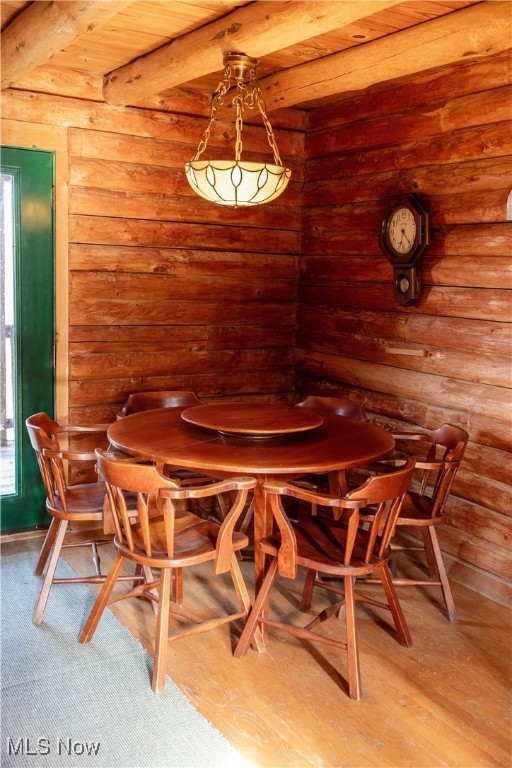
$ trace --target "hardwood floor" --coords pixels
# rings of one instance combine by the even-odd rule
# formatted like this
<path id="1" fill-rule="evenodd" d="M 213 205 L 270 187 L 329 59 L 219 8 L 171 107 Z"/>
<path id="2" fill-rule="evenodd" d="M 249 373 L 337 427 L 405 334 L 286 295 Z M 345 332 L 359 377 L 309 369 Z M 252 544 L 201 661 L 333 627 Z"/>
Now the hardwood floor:
<path id="1" fill-rule="evenodd" d="M 363 692 L 361 702 L 350 701 L 345 691 L 345 658 L 339 650 L 322 645 L 313 645 L 272 630 L 266 654 L 250 651 L 241 662 L 230 656 L 241 629 L 235 625 L 219 627 L 216 631 L 181 640 L 170 644 L 168 674 L 202 715 L 218 729 L 252 765 L 272 768 L 318 766 L 325 768 L 378 766 L 428 768 L 443 766 L 484 767 L 512 765 L 510 717 L 511 708 L 510 683 L 511 638 L 510 612 L 504 607 L 480 597 L 466 589 L 453 584 L 460 622 L 452 626 L 445 617 L 440 592 L 413 587 L 400 590 L 400 596 L 413 638 L 411 649 L 401 647 L 387 629 L 388 617 L 379 611 L 358 606 L 358 623 Z M 130 599 L 112 606 L 113 612 L 145 647 L 151 650 L 155 618 L 150 604 Z M 217 578 L 211 579 L 210 565 L 185 578 L 185 597 L 206 614 L 211 600 L 227 601 L 230 593 Z M 301 583 L 280 580 L 276 611 L 283 616 L 297 607 Z M 11 540 L 1 546 L 4 554 L 40 548 L 41 539 Z M 80 550 L 67 550 L 66 559 L 77 570 L 86 553 Z M 252 563 L 248 560 L 241 565 L 252 589 Z M 103 548 L 102 563 L 107 566 L 111 547 Z M 317 593 L 313 604 L 329 601 L 326 595 Z M 337 622 L 330 622 L 331 633 Z"/>

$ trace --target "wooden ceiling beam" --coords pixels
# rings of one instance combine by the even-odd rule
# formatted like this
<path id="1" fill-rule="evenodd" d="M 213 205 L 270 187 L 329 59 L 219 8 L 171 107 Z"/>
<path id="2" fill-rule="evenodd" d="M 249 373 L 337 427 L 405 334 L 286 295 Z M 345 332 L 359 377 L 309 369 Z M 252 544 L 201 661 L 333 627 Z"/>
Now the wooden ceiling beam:
<path id="1" fill-rule="evenodd" d="M 463 9 L 376 40 L 278 73 L 260 80 L 267 110 L 307 103 L 330 96 L 342 95 L 352 91 L 360 91 L 378 83 L 410 75 L 436 67 L 489 56 L 512 49 L 512 39 L 510 3 L 499 0 L 494 2 L 486 2 Z"/>
<path id="2" fill-rule="evenodd" d="M 288 2 L 260 0 L 237 10 L 222 18 L 173 41 L 127 65 L 114 70 L 105 78 L 104 97 L 108 103 L 119 105 L 132 105 L 151 94 L 156 94 L 203 76 L 222 69 L 224 54 L 234 50 L 256 58 L 271 54 L 284 48 L 344 26 L 398 4 L 400 0 L 366 0 L 362 2 L 327 2 L 323 0 L 302 0 L 298 2 Z"/>
<path id="3" fill-rule="evenodd" d="M 2 65 L 1 84 L 2 89 L 15 86 L 17 82 L 38 66 L 48 63 L 53 56 L 75 41 L 79 37 L 99 26 L 130 4 L 134 0 L 108 0 L 101 2 L 90 0 L 52 2 L 42 1 L 33 3 L 16 17 L 2 33 L 1 67 Z"/>

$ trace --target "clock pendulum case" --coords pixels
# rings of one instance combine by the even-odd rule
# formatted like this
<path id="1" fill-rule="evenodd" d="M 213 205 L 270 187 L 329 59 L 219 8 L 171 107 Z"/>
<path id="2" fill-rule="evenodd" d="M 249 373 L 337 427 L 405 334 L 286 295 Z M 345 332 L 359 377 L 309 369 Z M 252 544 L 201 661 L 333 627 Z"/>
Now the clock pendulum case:
<path id="1" fill-rule="evenodd" d="M 390 207 L 383 218 L 379 240 L 381 249 L 393 268 L 394 288 L 395 299 L 402 305 L 407 305 L 413 303 L 421 297 L 421 277 L 420 270 L 422 253 L 429 242 L 430 217 L 428 211 L 417 197 L 412 194 L 403 198 Z"/>

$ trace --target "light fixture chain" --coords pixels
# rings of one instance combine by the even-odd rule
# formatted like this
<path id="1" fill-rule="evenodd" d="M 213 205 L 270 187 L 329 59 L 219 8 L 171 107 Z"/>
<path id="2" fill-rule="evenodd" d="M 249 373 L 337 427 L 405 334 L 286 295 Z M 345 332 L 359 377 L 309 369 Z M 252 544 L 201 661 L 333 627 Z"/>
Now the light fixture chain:
<path id="1" fill-rule="evenodd" d="M 240 162 L 243 145 L 242 139 L 243 119 L 243 114 L 244 108 L 248 101 L 249 95 L 245 84 L 239 79 L 236 80 L 236 94 L 233 98 L 233 103 L 236 109 L 236 114 L 235 127 L 236 131 L 235 150 L 235 159 L 237 163 Z"/>
<path id="2" fill-rule="evenodd" d="M 275 164 L 281 167 L 281 161 L 272 127 L 266 113 L 266 108 L 259 84 L 256 84 L 254 88 L 254 97 L 260 112 L 262 116 L 270 146 L 273 151 Z"/>
<path id="3" fill-rule="evenodd" d="M 204 131 L 195 154 L 191 161 L 196 161 L 206 149 L 210 136 L 212 125 L 218 110 L 223 104 L 225 95 L 229 89 L 230 82 L 229 77 L 222 79 L 213 95 L 210 112 L 209 121 Z"/>

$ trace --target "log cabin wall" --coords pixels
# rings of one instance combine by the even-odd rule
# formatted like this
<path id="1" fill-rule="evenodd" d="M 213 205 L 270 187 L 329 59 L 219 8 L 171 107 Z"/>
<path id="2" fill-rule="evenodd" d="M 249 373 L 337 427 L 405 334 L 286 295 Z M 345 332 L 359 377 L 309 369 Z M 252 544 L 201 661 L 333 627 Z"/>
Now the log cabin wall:
<path id="1" fill-rule="evenodd" d="M 511 177 L 510 61 L 499 56 L 480 63 L 442 70 L 408 83 L 368 92 L 310 112 L 307 131 L 302 250 L 296 359 L 298 392 L 348 396 L 364 402 L 372 420 L 388 428 L 413 431 L 434 428 L 445 422 L 459 424 L 469 432 L 470 442 L 448 505 L 448 522 L 439 531 L 451 578 L 503 603 L 510 597 L 510 452 L 512 448 L 510 414 L 510 293 L 511 247 L 507 208 Z M 377 245 L 381 221 L 391 203 L 404 194 L 417 193 L 431 210 L 432 236 L 423 261 L 424 296 L 414 306 L 402 307 L 393 299 L 392 270 Z"/>
<path id="2" fill-rule="evenodd" d="M 187 112 L 114 107 L 93 101 L 11 90 L 3 92 L 3 121 L 20 133 L 38 135 L 40 126 L 57 126 L 67 149 L 69 181 L 69 273 L 57 279 L 69 283 L 69 418 L 75 423 L 111 421 L 131 391 L 188 388 L 207 401 L 218 397 L 290 401 L 294 392 L 294 342 L 304 144 L 304 114 L 292 109 L 274 121 L 276 138 L 293 171 L 293 180 L 277 205 L 235 210 L 207 203 L 193 192 L 185 179 L 184 164 L 194 153 L 206 123 L 205 116 L 190 114 L 191 99 L 186 103 Z M 272 155 L 263 126 L 247 124 L 244 128 L 244 157 L 250 160 L 253 153 Z M 234 126 L 231 122 L 212 131 L 209 148 L 219 156 L 225 143 L 234 154 Z M 203 101 L 198 96 L 197 105 L 205 113 Z"/>

